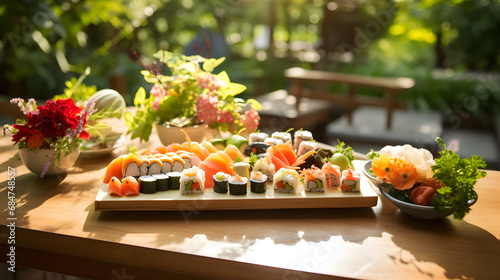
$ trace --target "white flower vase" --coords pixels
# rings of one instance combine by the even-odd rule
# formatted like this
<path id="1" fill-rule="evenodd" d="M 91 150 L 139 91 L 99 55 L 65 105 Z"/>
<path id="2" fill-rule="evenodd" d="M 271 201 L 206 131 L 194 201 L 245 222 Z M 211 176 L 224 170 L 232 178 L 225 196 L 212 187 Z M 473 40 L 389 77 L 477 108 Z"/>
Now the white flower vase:
<path id="1" fill-rule="evenodd" d="M 47 162 L 50 158 L 51 153 L 53 153 L 55 149 L 33 149 L 23 148 L 18 150 L 23 163 L 30 171 L 36 174 L 41 175 L 44 169 Z M 54 164 L 49 167 L 44 175 L 45 176 L 52 176 L 62 174 L 64 173 L 75 164 L 79 156 L 80 152 L 80 147 L 78 146 L 73 152 L 69 153 L 65 152 L 61 153 L 60 160 L 58 163 L 57 159 Z"/>
<path id="2" fill-rule="evenodd" d="M 182 143 L 186 141 L 186 135 L 180 130 L 182 129 L 188 134 L 191 141 L 201 142 L 207 137 L 208 127 L 204 124 L 180 128 L 171 126 L 169 127 L 161 125 L 155 123 L 155 127 L 158 136 L 161 142 L 165 147 L 173 143 Z"/>

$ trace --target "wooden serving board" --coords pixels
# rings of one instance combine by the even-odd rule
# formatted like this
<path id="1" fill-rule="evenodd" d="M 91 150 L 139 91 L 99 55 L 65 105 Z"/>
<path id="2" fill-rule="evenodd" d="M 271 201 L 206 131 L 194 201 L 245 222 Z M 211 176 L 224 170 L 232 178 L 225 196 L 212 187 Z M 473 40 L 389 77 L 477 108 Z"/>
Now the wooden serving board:
<path id="1" fill-rule="evenodd" d="M 371 185 L 366 178 L 362 173 L 360 184 L 361 192 L 342 192 L 337 189 L 328 189 L 323 193 L 312 193 L 304 191 L 302 184 L 299 184 L 297 194 L 291 194 L 274 192 L 271 181 L 266 184 L 268 188 L 266 193 L 258 194 L 249 192 L 245 195 L 235 195 L 214 193 L 213 189 L 205 189 L 203 194 L 180 195 L 180 190 L 171 190 L 160 192 L 153 194 L 142 194 L 132 197 L 113 197 L 108 194 L 107 189 L 107 184 L 102 184 L 95 199 L 95 210 L 100 211 L 179 211 L 202 210 L 226 210 L 271 209 L 316 208 L 341 208 L 372 207 L 377 205 L 378 197 Z M 356 170 L 361 171 L 365 161 L 354 161 Z"/>

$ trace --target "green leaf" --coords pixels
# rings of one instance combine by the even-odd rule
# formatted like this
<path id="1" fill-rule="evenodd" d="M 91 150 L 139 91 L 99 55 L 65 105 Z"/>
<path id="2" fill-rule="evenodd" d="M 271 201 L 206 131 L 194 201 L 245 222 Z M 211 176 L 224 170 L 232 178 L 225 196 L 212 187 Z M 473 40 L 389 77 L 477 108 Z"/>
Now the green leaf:
<path id="1" fill-rule="evenodd" d="M 228 88 L 224 88 L 222 89 L 225 95 L 228 96 L 235 96 L 243 92 L 247 89 L 247 87 L 241 84 L 235 83 L 230 83 Z"/>
<path id="2" fill-rule="evenodd" d="M 226 71 L 223 71 L 217 75 L 220 81 L 224 82 L 224 84 L 222 88 L 223 89 L 229 88 L 231 83 L 228 75 Z"/>
<path id="3" fill-rule="evenodd" d="M 249 99 L 245 102 L 250 105 L 252 109 L 258 111 L 263 109 L 262 105 L 256 100 L 254 99 Z"/>
<path id="4" fill-rule="evenodd" d="M 136 107 L 140 107 L 140 105 L 144 103 L 144 102 L 146 95 L 145 89 L 142 86 L 141 89 L 140 87 L 136 93 L 134 100 L 134 104 Z"/>
<path id="5" fill-rule="evenodd" d="M 206 72 L 211 72 L 218 66 L 223 62 L 225 61 L 225 57 L 220 57 L 222 58 L 216 59 L 212 58 L 207 60 L 203 63 L 203 70 L 208 71 Z"/>

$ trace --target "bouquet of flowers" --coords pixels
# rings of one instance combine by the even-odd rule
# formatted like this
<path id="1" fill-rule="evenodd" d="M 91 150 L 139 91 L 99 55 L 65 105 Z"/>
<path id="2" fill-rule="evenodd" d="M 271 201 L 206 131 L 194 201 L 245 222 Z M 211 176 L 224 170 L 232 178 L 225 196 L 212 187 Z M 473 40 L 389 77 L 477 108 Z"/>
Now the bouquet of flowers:
<path id="1" fill-rule="evenodd" d="M 144 88 L 140 88 L 136 93 L 133 104 L 138 108 L 136 114 L 126 113 L 125 118 L 126 122 L 133 139 L 138 137 L 142 140 L 148 141 L 154 123 L 170 126 L 181 127 L 199 124 L 205 124 L 220 131 L 228 131 L 234 134 L 244 130 L 247 134 L 257 130 L 260 118 L 256 110 L 261 110 L 261 105 L 254 99 L 245 100 L 235 97 L 247 89 L 243 85 L 231 82 L 225 70 L 216 75 L 211 72 L 226 59 L 207 59 L 197 55 L 193 56 L 187 56 L 166 51 L 159 51 L 153 56 L 161 62 L 161 69 L 157 66 L 151 67 L 142 66 L 147 70 L 141 71 L 146 81 L 153 85 L 148 98 Z M 163 72 L 163 65 L 167 66 L 170 72 L 167 76 Z M 243 108 L 249 106 L 249 110 L 244 111 Z"/>
<path id="2" fill-rule="evenodd" d="M 48 100 L 44 106 L 37 106 L 35 99 L 30 99 L 26 102 L 20 98 L 13 98 L 10 103 L 16 104 L 17 103 L 23 113 L 27 116 L 27 120 L 21 119 L 11 126 L 5 126 L 4 129 L 8 129 L 14 133 L 12 139 L 19 148 L 38 149 L 55 149 L 46 164 L 41 176 L 42 178 L 50 166 L 58 163 L 62 152 L 70 153 L 79 147 L 82 139 L 88 139 L 89 135 L 85 130 L 85 126 L 88 118 L 93 112 L 93 107 L 95 102 L 89 104 L 86 110 L 75 105 L 73 99 L 59 99 L 56 101 Z"/>

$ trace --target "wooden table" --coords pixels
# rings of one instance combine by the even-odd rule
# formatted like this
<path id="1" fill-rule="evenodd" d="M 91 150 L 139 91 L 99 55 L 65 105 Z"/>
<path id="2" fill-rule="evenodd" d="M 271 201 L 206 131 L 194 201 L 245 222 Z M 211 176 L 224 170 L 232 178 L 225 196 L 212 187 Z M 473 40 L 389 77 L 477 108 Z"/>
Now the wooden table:
<path id="1" fill-rule="evenodd" d="M 497 279 L 500 274 L 500 188 L 500 172 L 488 170 L 488 176 L 480 181 L 476 188 L 480 198 L 463 222 L 448 218 L 435 221 L 417 220 L 402 213 L 385 198 L 380 198 L 377 206 L 372 208 L 287 210 L 203 211 L 195 209 L 177 212 L 94 212 L 94 200 L 105 168 L 115 155 L 95 160 L 83 159 L 65 176 L 40 179 L 23 166 L 9 138 L 1 138 L 0 143 L 0 185 L 1 261 L 6 262 L 10 251 L 9 236 L 15 236 L 15 266 L 23 266 L 83 277 L 102 279 L 350 279 Z M 11 222 L 8 209 L 7 170 L 9 166 L 16 169 L 15 202 L 15 231 L 11 232 L 7 225 Z M 152 141 L 158 143 L 155 136 Z"/>

